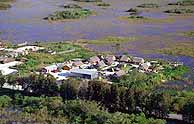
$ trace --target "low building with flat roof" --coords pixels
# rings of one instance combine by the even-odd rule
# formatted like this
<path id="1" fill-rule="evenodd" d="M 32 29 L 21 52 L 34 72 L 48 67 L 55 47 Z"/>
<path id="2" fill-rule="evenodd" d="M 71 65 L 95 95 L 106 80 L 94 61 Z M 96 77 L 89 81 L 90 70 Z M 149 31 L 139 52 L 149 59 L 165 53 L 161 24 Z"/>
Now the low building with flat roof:
<path id="1" fill-rule="evenodd" d="M 98 77 L 98 71 L 95 69 L 79 69 L 78 68 L 70 70 L 71 74 L 71 76 L 76 77 L 78 77 L 88 79 L 94 79 Z"/>

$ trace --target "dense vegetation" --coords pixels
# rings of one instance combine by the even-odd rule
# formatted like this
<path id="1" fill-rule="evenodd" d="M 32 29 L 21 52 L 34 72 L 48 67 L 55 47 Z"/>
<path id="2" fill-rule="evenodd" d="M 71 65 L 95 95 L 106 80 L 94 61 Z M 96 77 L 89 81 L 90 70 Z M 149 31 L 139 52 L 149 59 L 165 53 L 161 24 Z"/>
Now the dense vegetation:
<path id="1" fill-rule="evenodd" d="M 178 8 L 174 9 L 164 11 L 165 13 L 169 13 L 180 14 L 185 14 L 194 13 L 194 11 L 191 9 L 176 9 Z"/>
<path id="2" fill-rule="evenodd" d="M 38 75 L 34 74 L 28 77 L 19 79 L 15 78 L 12 79 L 13 85 L 19 80 L 21 84 L 25 84 L 25 90 L 21 93 L 24 95 L 20 95 L 0 96 L 0 106 L 3 116 L 1 116 L 4 121 L 14 121 L 12 120 L 21 121 L 22 118 L 24 122 L 38 122 L 53 123 L 52 119 L 58 123 L 62 122 L 79 123 L 83 122 L 87 124 L 94 123 L 99 123 L 106 124 L 107 122 L 111 122 L 115 124 L 122 122 L 130 123 L 147 124 L 153 123 L 162 124 L 165 122 L 161 120 L 147 119 L 145 117 L 152 117 L 166 118 L 170 112 L 183 113 L 185 121 L 190 121 L 194 120 L 194 118 L 189 115 L 194 109 L 190 108 L 193 104 L 188 101 L 194 98 L 194 94 L 191 92 L 180 92 L 156 91 L 148 90 L 137 85 L 138 88 L 132 87 L 128 88 L 123 86 L 115 85 L 116 84 L 111 85 L 101 81 L 88 81 L 90 82 L 75 79 L 71 79 L 64 81 L 59 85 L 57 84 L 55 79 L 50 75 Z M 39 95 L 50 96 L 48 97 L 35 97 L 23 96 L 25 95 L 41 96 Z M 144 80 L 139 80 L 139 76 L 134 77 L 134 79 L 140 81 L 139 83 Z M 5 117 L 7 116 L 14 117 L 9 119 Z M 165 75 L 170 75 L 169 70 Z M 3 78 L 7 81 L 7 76 Z M 175 74 L 170 74 L 175 76 L 178 72 Z M 134 116 L 132 113 L 138 114 Z M 95 102 L 88 102 L 90 101 L 97 101 Z M 61 97 L 54 97 L 59 96 Z"/>
<path id="3" fill-rule="evenodd" d="M 162 83 L 163 81 L 172 80 L 180 79 L 181 76 L 188 71 L 188 68 L 183 66 L 178 66 L 180 67 L 171 68 L 173 67 L 168 67 L 164 70 L 163 71 L 156 74 L 147 74 L 136 71 L 133 71 L 128 74 L 123 76 L 118 80 L 115 81 L 115 83 L 118 83 L 120 85 L 125 86 L 129 88 L 146 89 L 151 89 Z"/>
<path id="4" fill-rule="evenodd" d="M 136 7 L 145 8 L 156 8 L 160 7 L 158 4 L 154 3 L 147 3 L 139 5 Z"/>
<path id="5" fill-rule="evenodd" d="M 53 14 L 50 15 L 46 18 L 44 18 L 50 21 L 55 21 L 69 19 L 78 19 L 86 17 L 92 14 L 92 12 L 90 10 L 86 9 L 67 9 L 63 11 L 58 11 Z"/>
<path id="6" fill-rule="evenodd" d="M 12 0 L 1 0 L 0 3 L 0 10 L 5 10 L 9 8 L 11 8 L 11 6 L 10 2 L 14 1 Z"/>
<path id="7" fill-rule="evenodd" d="M 192 0 L 181 0 L 183 1 L 174 2 L 167 4 L 169 5 L 173 5 L 186 6 L 193 6 L 194 5 L 194 1 Z"/>
<path id="8" fill-rule="evenodd" d="M 95 102 L 91 102 L 79 100 L 63 101 L 61 97 L 32 97 L 16 95 L 13 99 L 7 96 L 0 96 L 0 102 L 2 103 L 0 106 L 2 112 L 1 113 L 1 122 L 8 123 L 8 122 L 27 123 L 49 123 L 54 124 L 52 123 L 59 124 L 63 123 L 80 124 L 82 123 L 87 124 L 94 124 L 92 123 L 101 124 L 109 124 L 107 123 L 116 124 L 120 123 L 133 124 L 156 124 L 154 123 L 160 124 L 164 124 L 165 121 L 164 121 L 157 119 L 149 118 L 147 119 L 143 113 L 142 113 L 138 115 L 130 114 L 132 115 L 116 112 L 118 113 L 109 113 L 107 112 Z M 10 106 L 14 107 L 13 110 L 17 110 L 20 109 L 19 113 L 12 111 L 6 110 L 6 108 L 11 108 Z"/>

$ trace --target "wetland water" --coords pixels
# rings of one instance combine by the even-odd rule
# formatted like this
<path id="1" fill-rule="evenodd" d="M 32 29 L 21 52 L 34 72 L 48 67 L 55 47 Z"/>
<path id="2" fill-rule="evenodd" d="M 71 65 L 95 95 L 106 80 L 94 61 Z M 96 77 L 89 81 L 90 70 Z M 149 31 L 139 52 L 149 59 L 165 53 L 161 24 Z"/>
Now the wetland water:
<path id="1" fill-rule="evenodd" d="M 12 4 L 12 8 L 5 10 L 0 11 L 0 39 L 6 40 L 15 43 L 20 43 L 26 41 L 30 42 L 39 41 L 61 41 L 83 39 L 97 39 L 102 38 L 108 36 L 123 36 L 127 37 L 134 36 L 139 36 L 143 37 L 136 41 L 128 44 L 130 50 L 126 46 L 126 51 L 131 54 L 153 58 L 157 58 L 170 59 L 177 61 L 183 61 L 187 65 L 194 68 L 194 59 L 190 57 L 180 56 L 174 57 L 165 55 L 155 54 L 142 54 L 141 50 L 147 49 L 158 48 L 158 49 L 166 45 L 166 42 L 171 43 L 184 41 L 193 39 L 186 37 L 176 35 L 176 32 L 187 31 L 194 29 L 194 16 L 189 18 L 185 17 L 175 17 L 175 21 L 168 23 L 129 23 L 128 21 L 120 20 L 119 17 L 129 15 L 125 11 L 138 5 L 147 2 L 154 2 L 154 0 L 142 0 L 134 1 L 124 0 L 121 2 L 117 0 L 105 0 L 104 2 L 110 3 L 112 5 L 104 9 L 103 7 L 99 7 L 94 3 L 76 3 L 84 7 L 93 10 L 98 14 L 80 20 L 70 21 L 51 23 L 46 20 L 43 20 L 43 18 L 54 12 L 58 10 L 63 10 L 62 4 L 74 2 L 70 0 L 59 0 L 55 1 L 51 0 L 17 0 Z M 162 6 L 158 9 L 149 11 L 147 9 L 140 15 L 157 19 L 164 19 L 169 17 L 169 15 L 162 12 L 166 6 L 169 1 L 167 0 L 160 0 L 156 2 Z M 102 50 L 106 51 L 110 49 L 111 50 L 110 46 L 99 47 L 95 46 L 89 46 L 95 50 Z"/>

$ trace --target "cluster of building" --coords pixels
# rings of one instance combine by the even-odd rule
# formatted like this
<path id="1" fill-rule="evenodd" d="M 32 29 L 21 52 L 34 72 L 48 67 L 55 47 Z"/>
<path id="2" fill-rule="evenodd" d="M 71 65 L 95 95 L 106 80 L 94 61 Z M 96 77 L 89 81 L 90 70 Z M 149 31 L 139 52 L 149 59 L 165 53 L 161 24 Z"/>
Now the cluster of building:
<path id="1" fill-rule="evenodd" d="M 85 60 L 81 59 L 76 59 L 62 63 L 59 63 L 48 66 L 41 69 L 41 73 L 50 74 L 54 76 L 58 81 L 67 79 L 70 77 L 82 78 L 87 79 L 93 79 L 97 78 L 109 80 L 109 79 L 116 78 L 120 77 L 134 70 L 135 69 L 143 73 L 156 73 L 160 70 L 163 69 L 157 61 L 145 61 L 144 58 L 136 57 L 130 57 L 126 55 L 119 56 L 109 55 L 105 56 L 101 55 L 97 56 L 94 56 L 90 58 Z"/>
<path id="2" fill-rule="evenodd" d="M 14 74 L 18 72 L 18 70 L 14 69 L 14 67 L 24 63 L 26 60 L 25 58 L 19 60 L 21 61 L 19 61 L 16 59 L 17 57 L 26 55 L 30 53 L 30 52 L 34 52 L 45 49 L 42 47 L 26 45 L 27 44 L 22 44 L 15 47 L 17 48 L 7 48 L 6 45 L 3 44 L 3 42 L 0 42 L 0 70 L 3 75 L 5 75 Z"/>

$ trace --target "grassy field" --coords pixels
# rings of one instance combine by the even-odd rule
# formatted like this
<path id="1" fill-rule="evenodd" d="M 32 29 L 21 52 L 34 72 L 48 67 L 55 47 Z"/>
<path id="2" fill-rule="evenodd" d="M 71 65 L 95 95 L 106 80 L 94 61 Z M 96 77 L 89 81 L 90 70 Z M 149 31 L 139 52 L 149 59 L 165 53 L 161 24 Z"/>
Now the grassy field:
<path id="1" fill-rule="evenodd" d="M 99 45 L 114 44 L 120 44 L 129 42 L 137 40 L 136 39 L 136 37 L 117 37 L 110 36 L 97 40 L 79 40 L 78 42 L 82 44 L 90 44 Z"/>

